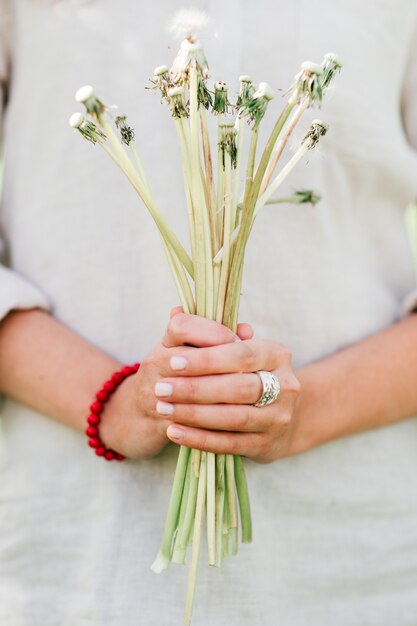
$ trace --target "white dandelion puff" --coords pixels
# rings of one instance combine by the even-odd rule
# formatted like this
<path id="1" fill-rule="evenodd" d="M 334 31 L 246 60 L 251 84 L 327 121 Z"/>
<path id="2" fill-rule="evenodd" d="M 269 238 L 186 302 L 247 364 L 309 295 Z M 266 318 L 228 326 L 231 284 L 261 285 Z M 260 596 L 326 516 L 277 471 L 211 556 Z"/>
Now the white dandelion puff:
<path id="1" fill-rule="evenodd" d="M 208 24 L 210 20 L 209 16 L 205 11 L 194 8 L 187 9 L 180 9 L 174 16 L 169 29 L 176 39 L 193 39 L 197 37 Z"/>

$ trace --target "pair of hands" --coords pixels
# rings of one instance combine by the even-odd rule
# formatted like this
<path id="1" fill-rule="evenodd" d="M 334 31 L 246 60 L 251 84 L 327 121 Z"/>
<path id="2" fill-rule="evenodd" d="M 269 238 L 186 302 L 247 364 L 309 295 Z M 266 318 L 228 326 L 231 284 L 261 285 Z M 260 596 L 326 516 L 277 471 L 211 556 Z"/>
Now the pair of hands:
<path id="1" fill-rule="evenodd" d="M 239 324 L 236 334 L 221 324 L 193 315 L 185 315 L 179 307 L 172 310 L 171 318 L 162 341 L 143 361 L 137 374 L 128 378 L 109 402 L 100 432 L 106 444 L 131 458 L 150 458 L 159 453 L 170 440 L 189 447 L 222 454 L 239 454 L 267 464 L 289 454 L 295 425 L 295 405 L 300 392 L 300 385 L 291 367 L 291 353 L 275 341 L 254 341 L 252 328 L 246 324 Z M 262 384 L 255 372 L 261 370 L 272 371 L 280 381 L 281 389 L 279 397 L 274 403 L 263 407 L 253 407 L 262 394 Z"/>

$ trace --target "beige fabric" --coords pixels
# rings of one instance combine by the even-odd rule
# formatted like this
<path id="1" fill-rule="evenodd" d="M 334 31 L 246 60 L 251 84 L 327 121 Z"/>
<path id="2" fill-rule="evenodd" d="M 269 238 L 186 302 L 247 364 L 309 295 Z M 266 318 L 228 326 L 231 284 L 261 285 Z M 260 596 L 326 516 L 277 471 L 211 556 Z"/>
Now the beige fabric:
<path id="1" fill-rule="evenodd" d="M 105 102 L 118 102 L 134 126 L 153 189 L 161 205 L 184 239 L 186 227 L 178 149 L 171 119 L 156 95 L 143 89 L 155 66 L 173 59 L 166 28 L 171 13 L 181 3 L 98 0 L 14 0 L 15 28 L 10 49 L 3 34 L 1 68 L 10 53 L 12 69 L 10 98 L 5 119 L 6 165 L 1 227 L 12 270 L 3 269 L 0 278 L 0 309 L 3 314 L 12 307 L 49 306 L 59 320 L 124 362 L 139 361 L 160 338 L 170 309 L 177 299 L 153 224 L 131 189 L 104 155 L 72 133 L 66 121 L 74 109 L 73 92 L 82 84 L 93 83 Z M 417 101 L 414 84 L 417 61 L 411 51 L 417 18 L 415 0 L 355 0 L 300 2 L 287 0 L 237 1 L 208 0 L 199 4 L 209 10 L 214 20 L 205 38 L 213 76 L 233 81 L 243 72 L 286 89 L 300 63 L 335 50 L 343 59 L 346 67 L 320 113 L 312 111 L 308 118 L 322 116 L 331 128 L 318 152 L 294 174 L 284 191 L 313 186 L 324 195 L 317 208 L 286 206 L 265 209 L 254 229 L 247 260 L 241 318 L 254 324 L 257 336 L 276 339 L 292 348 L 296 366 L 324 356 L 392 324 L 402 313 L 403 303 L 416 286 L 411 252 L 403 221 L 404 209 L 417 194 Z M 417 610 L 417 421 L 411 419 L 400 424 L 338 441 L 299 457 L 263 466 L 247 463 L 254 518 L 254 544 L 246 547 L 219 572 L 201 564 L 194 625 L 201 626 L 415 626 Z M 173 448 L 152 461 L 106 464 L 93 457 L 81 435 L 7 399 L 3 403 L 0 448 L 0 624 L 6 626 L 177 626 L 181 621 L 187 570 L 175 565 L 158 578 L 148 569 L 159 547 L 175 461 Z M 271 109 L 278 111 L 282 103 L 279 91 Z M 6 4 L 0 0 L 4 23 Z"/>

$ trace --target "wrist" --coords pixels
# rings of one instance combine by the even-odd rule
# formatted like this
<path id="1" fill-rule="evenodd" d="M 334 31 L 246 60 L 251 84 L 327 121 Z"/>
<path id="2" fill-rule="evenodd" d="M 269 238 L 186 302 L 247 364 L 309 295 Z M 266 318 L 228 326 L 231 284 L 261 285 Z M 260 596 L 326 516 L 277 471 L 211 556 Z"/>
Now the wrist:
<path id="1" fill-rule="evenodd" d="M 95 399 L 90 406 L 90 412 L 87 418 L 87 423 L 86 434 L 88 438 L 88 444 L 94 450 L 96 455 L 104 458 L 109 461 L 116 459 L 120 461 L 125 458 L 116 440 L 116 445 L 114 445 L 114 436 L 111 437 L 111 445 L 109 445 L 110 438 L 106 431 L 106 425 L 108 431 L 111 420 L 111 411 L 107 410 L 111 404 L 116 405 L 116 411 L 112 414 L 116 417 L 125 416 L 126 404 L 120 406 L 120 395 L 118 403 L 114 402 L 117 392 L 121 386 L 127 386 L 127 382 L 138 370 L 140 365 L 137 363 L 131 366 L 125 366 L 112 374 L 110 378 L 107 378 L 95 395 Z M 120 423 L 123 424 L 123 420 L 118 419 L 118 428 L 110 431 L 111 435 L 120 431 Z M 105 426 L 103 428 L 103 417 L 104 413 L 106 418 L 104 422 Z M 133 397 L 129 395 L 126 397 Z"/>
<path id="2" fill-rule="evenodd" d="M 317 414 L 316 407 L 320 407 L 321 402 L 319 398 L 320 394 L 317 384 L 311 371 L 313 366 L 300 369 L 295 372 L 298 379 L 301 385 L 301 389 L 295 405 L 292 433 L 289 446 L 288 456 L 299 454 L 306 452 L 322 444 L 326 440 L 317 419 Z"/>

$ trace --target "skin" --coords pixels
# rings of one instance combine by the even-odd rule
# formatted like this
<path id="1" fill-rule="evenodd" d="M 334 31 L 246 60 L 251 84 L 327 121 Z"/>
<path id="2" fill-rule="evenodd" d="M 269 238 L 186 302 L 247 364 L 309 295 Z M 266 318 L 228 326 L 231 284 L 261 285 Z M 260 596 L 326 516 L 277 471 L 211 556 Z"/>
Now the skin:
<path id="1" fill-rule="evenodd" d="M 139 372 L 125 380 L 106 406 L 101 427 L 101 436 L 106 444 L 131 458 L 151 458 L 160 452 L 170 439 L 188 446 L 219 453 L 237 453 L 264 463 L 307 451 L 334 439 L 393 423 L 417 414 L 417 386 L 415 382 L 417 367 L 417 315 L 411 316 L 385 330 L 318 362 L 293 372 L 289 350 L 276 342 L 255 340 L 250 325 L 241 323 L 236 334 L 215 322 L 184 314 L 177 307 L 172 314 L 161 342 L 143 360 Z M 120 363 L 71 331 L 43 311 L 12 311 L 0 325 L 0 390 L 21 402 L 80 431 L 84 430 L 87 411 L 95 392 Z M 273 371 L 281 383 L 281 392 L 276 403 L 260 408 L 250 406 L 259 399 L 262 389 L 259 377 L 253 373 L 259 370 Z"/>

